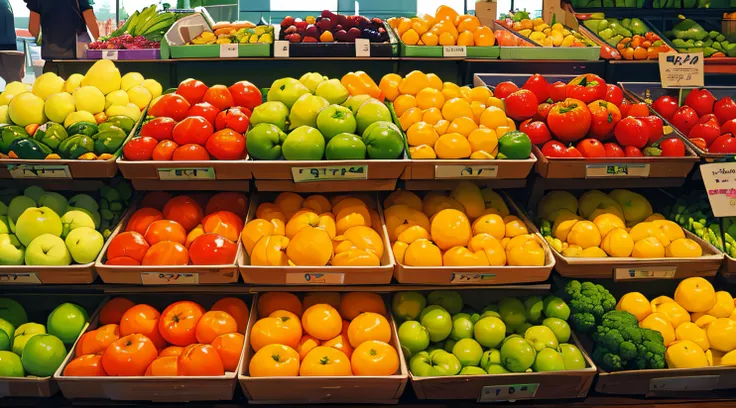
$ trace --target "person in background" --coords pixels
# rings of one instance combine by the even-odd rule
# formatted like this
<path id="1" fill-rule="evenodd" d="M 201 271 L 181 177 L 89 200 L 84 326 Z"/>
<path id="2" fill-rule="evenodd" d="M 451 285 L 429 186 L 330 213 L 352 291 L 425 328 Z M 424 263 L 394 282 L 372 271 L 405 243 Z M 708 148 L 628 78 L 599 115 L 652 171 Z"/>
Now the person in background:
<path id="1" fill-rule="evenodd" d="M 10 4 L 9 0 L 0 0 L 0 51 L 5 50 L 11 50 L 13 51 L 17 50 L 15 28 L 12 8 Z"/>
<path id="2" fill-rule="evenodd" d="M 99 37 L 99 30 L 96 18 L 88 0 L 25 0 L 30 11 L 29 30 L 34 37 L 38 38 L 41 32 L 41 54 L 44 59 L 73 59 L 84 55 L 77 55 L 77 43 L 87 43 Z M 87 27 L 94 38 L 90 39 L 87 33 Z"/>

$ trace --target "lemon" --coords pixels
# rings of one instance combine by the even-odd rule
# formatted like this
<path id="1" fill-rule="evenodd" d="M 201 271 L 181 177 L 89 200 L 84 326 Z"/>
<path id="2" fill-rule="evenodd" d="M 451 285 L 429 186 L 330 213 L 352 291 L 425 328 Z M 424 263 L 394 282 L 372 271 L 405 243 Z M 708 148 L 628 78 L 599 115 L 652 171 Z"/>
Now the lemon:
<path id="1" fill-rule="evenodd" d="M 582 219 L 582 218 L 573 213 L 566 209 L 560 209 L 555 220 L 551 231 L 554 237 L 559 239 L 563 241 L 567 241 L 567 238 L 570 231 L 575 224 Z"/>
<path id="2" fill-rule="evenodd" d="M 591 247 L 587 248 L 581 252 L 581 257 L 606 257 L 608 256 L 605 251 L 598 247 Z"/>
<path id="3" fill-rule="evenodd" d="M 656 308 L 660 305 L 669 302 L 674 302 L 674 299 L 671 298 L 667 296 L 658 296 L 658 297 L 654 299 L 650 302 L 652 306 L 652 311 L 656 311 Z M 694 317 L 692 320 L 695 321 Z"/>
<path id="4" fill-rule="evenodd" d="M 571 245 L 578 245 L 584 249 L 591 247 L 598 247 L 601 243 L 601 235 L 595 224 L 590 221 L 582 220 L 575 223 L 572 227 L 567 237 L 567 242 Z"/>
<path id="5" fill-rule="evenodd" d="M 672 221 L 666 220 L 656 220 L 650 221 L 661 231 L 668 237 L 670 241 L 674 241 L 678 239 L 685 238 L 685 234 L 681 226 L 676 223 Z"/>
<path id="6" fill-rule="evenodd" d="M 680 341 L 683 340 L 688 340 L 693 342 L 699 346 L 703 351 L 707 351 L 710 347 L 710 346 L 705 330 L 699 327 L 694 323 L 689 322 L 685 322 L 677 327 L 675 330 L 676 340 Z"/>
<path id="7" fill-rule="evenodd" d="M 519 218 L 515 216 L 510 215 L 505 217 L 504 216 L 505 230 L 505 236 L 512 238 L 524 234 L 528 234 L 528 230 L 525 224 Z"/>
<path id="8" fill-rule="evenodd" d="M 639 324 L 640 327 L 658 331 L 662 334 L 664 341 L 664 345 L 667 346 L 675 340 L 675 331 L 668 317 L 662 313 L 654 312 L 645 317 Z"/>
<path id="9" fill-rule="evenodd" d="M 406 132 L 407 142 L 410 146 L 428 145 L 433 146 L 439 137 L 439 136 L 433 126 L 425 122 L 416 122 L 410 126 Z"/>
<path id="10" fill-rule="evenodd" d="M 694 342 L 687 340 L 683 340 L 675 343 L 668 347 L 665 356 L 668 368 L 695 368 L 708 366 L 708 361 L 703 350 Z"/>
<path id="11" fill-rule="evenodd" d="M 622 310 L 630 313 L 636 317 L 640 321 L 649 316 L 652 312 L 651 305 L 645 296 L 639 292 L 631 292 L 624 295 L 619 301 L 616 306 L 616 310 Z"/>
<path id="12" fill-rule="evenodd" d="M 671 242 L 669 246 L 667 246 L 665 254 L 668 257 L 700 257 L 702 254 L 702 248 L 696 242 L 691 239 L 687 238 L 680 238 Z"/>
<path id="13" fill-rule="evenodd" d="M 601 248 L 610 256 L 615 257 L 629 257 L 633 251 L 634 243 L 627 232 L 622 228 L 615 228 L 605 235 L 601 244 Z"/>
<path id="14" fill-rule="evenodd" d="M 703 278 L 699 277 L 690 277 L 680 282 L 677 287 L 674 294 L 675 301 L 688 311 L 692 313 L 695 312 L 706 312 L 715 306 L 717 301 L 714 288 L 710 282 Z"/>
<path id="15" fill-rule="evenodd" d="M 617 216 L 613 214 L 608 213 L 604 213 L 596 216 L 593 220 L 594 223 L 598 228 L 602 236 L 606 236 L 611 230 L 618 228 L 625 228 L 625 223 Z"/>
<path id="16" fill-rule="evenodd" d="M 736 322 L 727 318 L 717 318 L 707 326 L 706 333 L 712 349 L 724 352 L 729 352 L 736 349 Z"/>
<path id="17" fill-rule="evenodd" d="M 499 126 L 504 126 L 508 125 L 506 113 L 501 109 L 495 106 L 487 106 L 486 108 L 480 116 L 480 124 L 490 129 L 496 130 Z M 444 117 L 447 119 L 447 116 Z"/>
<path id="18" fill-rule="evenodd" d="M 661 303 L 657 308 L 657 312 L 665 314 L 669 319 L 674 329 L 682 324 L 687 323 L 691 321 L 690 314 L 683 308 L 678 304 L 674 302 Z"/>
<path id="19" fill-rule="evenodd" d="M 703 328 L 707 328 L 712 322 L 716 320 L 716 317 L 708 315 L 705 315 L 698 317 L 694 322 L 698 327 Z"/>
<path id="20" fill-rule="evenodd" d="M 665 256 L 665 248 L 660 241 L 653 237 L 648 237 L 635 242 L 633 250 L 631 256 L 639 258 L 661 258 Z"/>
<path id="21" fill-rule="evenodd" d="M 723 354 L 719 360 L 719 363 L 721 363 L 717 365 L 736 365 L 736 351 L 730 351 L 724 355 Z"/>
<path id="22" fill-rule="evenodd" d="M 733 314 L 735 309 L 734 304 L 734 299 L 728 292 L 724 291 L 716 292 L 716 305 L 705 313 L 711 315 L 718 318 L 729 318 Z"/>

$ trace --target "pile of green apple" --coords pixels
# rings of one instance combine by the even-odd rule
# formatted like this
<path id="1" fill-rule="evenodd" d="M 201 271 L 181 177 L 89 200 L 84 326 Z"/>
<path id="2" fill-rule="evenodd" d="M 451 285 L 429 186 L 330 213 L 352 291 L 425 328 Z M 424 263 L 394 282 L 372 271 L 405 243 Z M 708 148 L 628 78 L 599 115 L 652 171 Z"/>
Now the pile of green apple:
<path id="1" fill-rule="evenodd" d="M 28 317 L 22 305 L 15 300 L 8 298 L 0 298 L 0 377 L 23 377 L 27 375 L 42 377 L 52 376 L 65 359 L 67 352 L 67 346 L 71 347 L 79 336 L 88 320 L 88 313 L 84 308 L 72 303 L 64 303 L 58 306 L 49 314 L 45 325 L 28 321 Z"/>
<path id="2" fill-rule="evenodd" d="M 40 186 L 28 186 L 20 196 L 17 190 L 11 189 L 0 191 L 0 265 L 24 265 L 65 266 L 74 263 L 83 264 L 93 262 L 97 257 L 111 231 L 120 220 L 133 194 L 133 189 L 127 181 L 122 180 L 114 187 L 103 186 L 99 191 L 99 200 L 88 194 L 77 194 L 69 198 L 57 192 L 45 191 Z"/>
<path id="3" fill-rule="evenodd" d="M 338 78 L 330 79 L 318 73 L 311 72 L 303 75 L 299 80 L 288 77 L 274 81 L 267 94 L 267 102 L 254 108 L 250 121 L 252 128 L 248 133 L 246 144 L 249 155 L 253 160 L 320 160 L 324 158 L 328 160 L 400 159 L 404 151 L 404 142 L 401 130 L 393 123 L 390 111 L 384 103 L 367 95 L 351 95 Z"/>
<path id="4" fill-rule="evenodd" d="M 457 291 L 431 291 L 427 297 L 417 292 L 399 292 L 392 299 L 392 312 L 396 319 L 402 322 L 398 330 L 399 341 L 406 358 L 410 358 L 409 367 L 414 376 L 441 376 L 540 372 L 584 369 L 587 361 L 576 345 L 570 344 L 571 330 L 567 322 L 570 312 L 568 305 L 560 298 L 553 296 L 533 296 L 522 299 L 514 297 L 503 298 L 497 303 L 490 303 L 479 311 L 467 306 Z"/>

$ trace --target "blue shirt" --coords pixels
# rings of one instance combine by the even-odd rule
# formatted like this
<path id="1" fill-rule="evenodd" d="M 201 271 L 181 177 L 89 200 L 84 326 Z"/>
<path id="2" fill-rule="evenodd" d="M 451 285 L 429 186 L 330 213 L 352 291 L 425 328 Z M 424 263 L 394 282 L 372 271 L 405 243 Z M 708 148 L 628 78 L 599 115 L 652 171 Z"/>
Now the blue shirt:
<path id="1" fill-rule="evenodd" d="M 92 8 L 87 0 L 25 0 L 30 11 L 38 13 L 40 17 L 42 55 L 43 59 L 66 58 L 75 58 L 76 51 L 77 35 L 86 33 L 86 26 L 82 16 L 83 12 Z"/>
<path id="2" fill-rule="evenodd" d="M 0 45 L 12 45 L 14 49 L 16 46 L 16 38 L 14 22 L 13 13 L 9 0 L 0 0 Z"/>

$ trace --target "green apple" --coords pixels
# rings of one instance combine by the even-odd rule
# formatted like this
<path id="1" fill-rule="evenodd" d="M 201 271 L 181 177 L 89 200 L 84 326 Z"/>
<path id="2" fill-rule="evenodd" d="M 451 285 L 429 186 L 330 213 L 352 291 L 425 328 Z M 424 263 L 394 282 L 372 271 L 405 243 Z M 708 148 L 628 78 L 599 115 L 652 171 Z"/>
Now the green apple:
<path id="1" fill-rule="evenodd" d="M 551 329 L 545 326 L 537 325 L 539 326 L 532 326 L 525 331 L 524 337 L 538 352 L 546 348 L 556 349 L 559 343 L 555 335 Z"/>
<path id="2" fill-rule="evenodd" d="M 40 207 L 46 207 L 50 208 L 53 212 L 60 216 L 66 213 L 67 208 L 68 204 L 66 197 L 56 192 L 46 192 L 39 198 L 38 205 Z"/>
<path id="3" fill-rule="evenodd" d="M 24 213 L 26 209 L 33 208 L 37 208 L 37 202 L 33 198 L 23 195 L 25 196 L 17 196 L 10 201 L 8 208 L 8 217 L 12 222 L 17 224 L 18 218 Z"/>
<path id="4" fill-rule="evenodd" d="M 37 203 L 41 196 L 45 191 L 42 187 L 35 185 L 33 185 L 28 187 L 24 190 L 23 195 L 32 199 Z"/>
<path id="5" fill-rule="evenodd" d="M 392 312 L 395 318 L 400 321 L 407 320 L 417 320 L 427 304 L 425 296 L 418 292 L 397 292 L 392 299 Z"/>
<path id="6" fill-rule="evenodd" d="M 425 351 L 417 354 L 411 358 L 409 364 L 411 372 L 416 376 L 424 377 L 429 376 L 452 376 L 458 374 L 462 368 L 460 363 L 456 356 L 443 350 L 435 350 L 429 353 Z"/>
<path id="7" fill-rule="evenodd" d="M 14 325 L 7 320 L 0 318 L 0 350 L 12 350 L 12 340 L 14 336 L 15 330 Z"/>
<path id="8" fill-rule="evenodd" d="M 350 96 L 342 105 L 346 107 L 351 110 L 351 112 L 355 115 L 363 104 L 369 100 L 376 100 L 368 95 L 356 95 L 354 96 Z"/>
<path id="9" fill-rule="evenodd" d="M 39 208 L 30 208 L 23 212 L 16 222 L 16 235 L 22 244 L 28 247 L 35 238 L 44 235 L 51 235 L 56 237 L 60 237 L 63 229 L 61 221 L 59 217 L 53 210 L 48 207 L 41 207 Z"/>
<path id="10" fill-rule="evenodd" d="M 282 151 L 283 155 L 286 160 L 321 160 L 324 154 L 325 146 L 325 140 L 321 133 L 316 129 L 308 126 L 302 126 L 290 132 L 282 144 Z"/>
<path id="11" fill-rule="evenodd" d="M 72 260 L 71 256 L 64 240 L 57 236 L 49 234 L 44 234 L 35 238 L 26 249 L 25 256 L 25 265 L 63 266 L 70 265 Z"/>
<path id="12" fill-rule="evenodd" d="M 424 350 L 429 346 L 430 340 L 429 333 L 426 328 L 422 326 L 419 322 L 413 321 L 406 321 L 399 326 L 398 333 L 399 341 L 406 358 L 409 358 L 419 352 Z"/>
<path id="13" fill-rule="evenodd" d="M 94 115 L 89 112 L 85 111 L 77 111 L 68 115 L 64 121 L 63 124 L 65 128 L 68 128 L 74 124 L 79 122 L 83 122 L 96 123 Z M 115 116 L 126 110 L 125 106 L 113 105 L 106 111 L 107 117 Z"/>
<path id="14" fill-rule="evenodd" d="M 452 352 L 458 359 L 463 366 L 476 366 L 480 363 L 483 353 L 483 349 L 479 343 L 475 340 L 470 338 L 464 338 L 457 341 L 452 348 Z"/>
<path id="15" fill-rule="evenodd" d="M 104 244 L 104 238 L 101 233 L 94 229 L 89 227 L 83 227 L 72 230 L 67 236 L 65 240 L 66 245 L 72 258 L 76 263 L 83 264 L 94 262 L 101 250 Z"/>
<path id="16" fill-rule="evenodd" d="M 330 104 L 341 104 L 345 102 L 349 95 L 348 91 L 341 83 L 339 79 L 333 78 L 319 83 L 314 91 L 315 95 L 325 98 Z"/>
<path id="17" fill-rule="evenodd" d="M 53 375 L 54 373 L 62 363 L 66 355 L 67 351 L 62 341 L 53 335 L 45 334 L 32 337 L 27 343 L 23 351 L 21 358 L 23 366 L 28 373 L 40 377 L 47 377 Z"/>
<path id="18" fill-rule="evenodd" d="M 512 372 L 524 372 L 534 364 L 536 353 L 535 348 L 523 338 L 519 336 L 513 336 L 505 340 L 500 349 L 503 366 L 508 370 Z"/>
<path id="19" fill-rule="evenodd" d="M 55 308 L 48 316 L 47 323 L 48 333 L 57 337 L 65 344 L 73 344 L 81 332 L 88 319 L 88 315 L 85 309 L 73 303 L 63 303 Z"/>
<path id="20" fill-rule="evenodd" d="M 488 368 L 492 365 L 501 365 L 502 363 L 500 350 L 494 348 L 486 351 L 483 354 L 480 361 L 480 365 L 484 370 L 488 371 Z"/>
<path id="21" fill-rule="evenodd" d="M 497 364 L 493 364 L 489 366 L 486 370 L 488 374 L 500 374 L 509 373 L 509 371 L 501 365 Z"/>
<path id="22" fill-rule="evenodd" d="M 441 290 L 436 290 L 429 293 L 427 297 L 427 301 L 429 305 L 439 305 L 453 315 L 460 313 L 463 308 L 464 304 L 462 297 L 457 291 Z"/>
<path id="23" fill-rule="evenodd" d="M 28 341 L 34 336 L 41 334 L 46 334 L 46 329 L 43 325 L 36 323 L 25 323 L 17 327 L 13 336 L 12 346 L 13 348 L 13 352 L 20 356 L 21 356 Z"/>
<path id="24" fill-rule="evenodd" d="M 509 326 L 513 328 L 513 333 L 519 334 L 519 335 L 523 336 L 529 328 L 533 327 L 530 323 L 526 322 L 516 326 Z"/>
<path id="25" fill-rule="evenodd" d="M 546 348 L 539 351 L 532 366 L 533 371 L 537 372 L 558 371 L 566 370 L 562 355 L 554 349 Z"/>
<path id="26" fill-rule="evenodd" d="M 316 72 L 309 72 L 304 74 L 299 78 L 299 82 L 306 86 L 311 93 L 315 92 L 317 87 L 323 82 L 327 81 L 329 79 L 321 74 Z"/>
<path id="27" fill-rule="evenodd" d="M 431 342 L 438 342 L 446 339 L 449 335 L 452 329 L 452 320 L 450 315 L 443 307 L 436 305 L 428 305 L 422 312 L 420 316 L 420 323 L 428 330 Z"/>
<path id="28" fill-rule="evenodd" d="M 36 78 L 32 86 L 32 93 L 37 96 L 45 100 L 53 94 L 61 92 L 63 91 L 65 80 L 52 72 L 47 72 Z"/>
<path id="29" fill-rule="evenodd" d="M 246 140 L 246 147 L 250 157 L 257 160 L 276 160 L 280 158 L 282 154 L 282 147 L 281 145 L 287 136 L 278 126 L 267 123 L 260 123 L 251 129 L 248 133 Z"/>
<path id="30" fill-rule="evenodd" d="M 390 122 L 380 121 L 369 125 L 367 129 L 362 133 L 363 140 L 366 145 L 369 158 L 374 159 L 397 159 L 403 154 L 404 148 L 404 140 L 400 129 L 394 124 Z"/>
<path id="31" fill-rule="evenodd" d="M 290 124 L 289 127 L 290 130 L 296 129 L 302 126 L 316 127 L 317 116 L 321 111 L 329 106 L 329 102 L 321 97 L 310 94 L 304 94 L 294 103 L 290 110 L 289 119 Z"/>
<path id="32" fill-rule="evenodd" d="M 350 109 L 339 105 L 331 105 L 319 112 L 316 121 L 316 126 L 328 141 L 335 135 L 343 133 L 355 133 L 357 126 L 355 118 Z"/>
<path id="33" fill-rule="evenodd" d="M 11 323 L 14 328 L 28 322 L 27 314 L 21 304 L 14 300 L 9 298 L 0 298 L 0 318 L 5 320 Z M 12 336 L 15 333 L 8 333 Z"/>
<path id="34" fill-rule="evenodd" d="M 481 319 L 481 315 L 478 313 L 473 313 L 470 315 L 470 319 L 473 324 L 474 324 L 479 320 Z"/>
<path id="35" fill-rule="evenodd" d="M 24 377 L 25 374 L 21 359 L 18 355 L 12 352 L 8 351 L 0 351 L 0 377 Z"/>
<path id="36" fill-rule="evenodd" d="M 487 372 L 481 368 L 476 366 L 464 366 L 458 374 L 459 375 L 483 375 L 487 374 Z"/>
<path id="37" fill-rule="evenodd" d="M 525 299 L 524 303 L 526 310 L 526 317 L 527 321 L 533 324 L 537 324 L 540 323 L 543 317 L 543 298 L 540 296 L 532 296 Z"/>
<path id="38" fill-rule="evenodd" d="M 70 198 L 68 202 L 69 207 L 82 208 L 87 210 L 90 212 L 97 212 L 99 209 L 99 205 L 95 199 L 89 195 L 82 193 L 83 194 L 78 194 Z"/>
<path id="39" fill-rule="evenodd" d="M 457 341 L 449 338 L 448 338 L 444 341 L 444 345 L 443 349 L 446 351 L 451 353 Z"/>
<path id="40" fill-rule="evenodd" d="M 283 131 L 287 130 L 287 119 L 289 115 L 289 108 L 284 103 L 277 101 L 273 101 L 269 102 L 266 102 L 254 108 L 250 120 L 250 125 L 253 127 L 263 123 L 273 124 Z M 247 135 L 250 136 L 250 131 Z"/>
<path id="41" fill-rule="evenodd" d="M 62 227 L 62 233 L 61 237 L 66 238 L 69 233 L 74 230 L 78 228 L 84 227 L 88 227 L 94 229 L 95 225 L 94 221 L 89 214 L 79 210 L 72 210 L 67 212 L 61 217 Z"/>
<path id="42" fill-rule="evenodd" d="M 357 130 L 361 135 L 370 124 L 380 121 L 392 122 L 392 118 L 389 110 L 387 106 L 374 98 L 363 103 L 358 110 L 356 116 Z"/>
<path id="43" fill-rule="evenodd" d="M 4 234 L 0 234 L 0 265 L 23 265 L 25 256 L 25 249 L 14 235 Z"/>
<path id="44" fill-rule="evenodd" d="M 453 326 L 450 334 L 450 338 L 457 340 L 473 337 L 473 328 L 474 324 L 471 319 L 469 314 L 463 313 L 458 313 L 452 317 Z"/>
<path id="45" fill-rule="evenodd" d="M 553 332 L 557 339 L 559 343 L 564 343 L 568 341 L 571 334 L 571 330 L 569 324 L 565 321 L 558 318 L 551 317 L 543 320 L 542 324 L 547 327 Z"/>
<path id="46" fill-rule="evenodd" d="M 522 323 L 526 322 L 526 309 L 523 302 L 517 298 L 513 297 L 508 297 L 501 300 L 498 305 L 501 318 L 506 325 L 515 326 L 519 325 Z"/>
<path id="47" fill-rule="evenodd" d="M 547 296 L 544 300 L 544 312 L 547 317 L 555 317 L 566 321 L 569 317 L 570 313 L 570 309 L 568 305 L 561 298 L 554 296 Z"/>
<path id="48" fill-rule="evenodd" d="M 483 346 L 489 348 L 496 348 L 504 339 L 506 335 L 506 328 L 504 323 L 501 319 L 490 316 L 488 317 L 482 318 L 475 323 L 473 330 L 475 339 Z"/>
<path id="49" fill-rule="evenodd" d="M 60 92 L 52 95 L 46 100 L 44 110 L 45 114 L 50 121 L 61 123 L 65 120 L 67 116 L 75 111 L 75 101 L 72 95 L 67 92 Z"/>
<path id="50" fill-rule="evenodd" d="M 500 320 L 501 316 L 498 312 L 491 310 L 485 310 L 480 316 L 479 314 L 479 318 L 490 317 L 490 316 L 499 318 Z"/>
<path id="51" fill-rule="evenodd" d="M 586 368 L 586 362 L 584 357 L 579 349 L 575 345 L 567 343 L 563 343 L 559 345 L 558 350 L 561 354 L 563 359 L 565 370 L 580 370 Z"/>
<path id="52" fill-rule="evenodd" d="M 330 138 L 325 150 L 325 156 L 327 160 L 361 160 L 366 158 L 366 147 L 362 139 L 356 135 L 348 133 L 342 133 Z"/>
<path id="53" fill-rule="evenodd" d="M 68 211 L 81 211 L 83 212 L 92 218 L 95 224 L 95 229 L 98 229 L 100 227 L 101 219 L 101 215 L 99 211 L 95 210 L 96 211 L 91 211 L 85 208 L 68 206 Z"/>
<path id="54" fill-rule="evenodd" d="M 290 77 L 286 77 L 277 80 L 273 82 L 267 94 L 267 101 L 279 101 L 285 104 L 290 110 L 294 104 L 302 95 L 311 93 L 310 89 L 296 79 Z"/>

